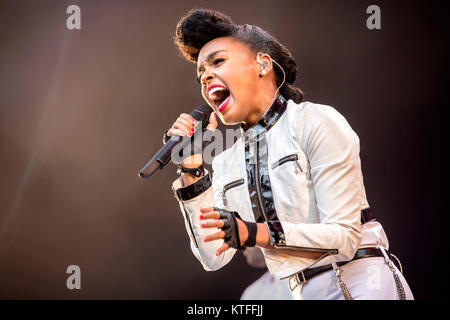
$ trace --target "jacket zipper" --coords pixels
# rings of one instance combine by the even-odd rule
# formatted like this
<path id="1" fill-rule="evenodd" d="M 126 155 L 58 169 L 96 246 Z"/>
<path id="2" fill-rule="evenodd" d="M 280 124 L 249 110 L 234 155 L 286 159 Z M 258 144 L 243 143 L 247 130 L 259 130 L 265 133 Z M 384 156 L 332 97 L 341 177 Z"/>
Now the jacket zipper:
<path id="1" fill-rule="evenodd" d="M 279 244 L 274 244 L 274 247 L 278 248 L 293 249 L 297 249 L 302 251 L 313 252 L 319 252 L 328 253 L 328 255 L 337 254 L 338 254 L 338 249 L 329 249 L 319 248 L 301 247 L 289 245 Z"/>
<path id="2" fill-rule="evenodd" d="M 287 162 L 291 161 L 295 161 L 297 165 L 301 172 L 303 172 L 303 171 L 299 163 L 298 162 L 298 156 L 297 154 L 293 154 L 284 157 L 279 160 L 272 165 L 272 170 Z"/>
<path id="3" fill-rule="evenodd" d="M 307 247 L 301 247 L 289 245 L 281 244 L 274 244 L 274 248 L 279 248 L 294 249 L 311 252 L 322 252 L 327 255 L 336 254 L 338 253 L 338 249 L 311 248 Z M 255 171 L 255 177 L 257 193 L 259 204 L 262 211 L 264 217 L 266 221 L 269 221 L 266 214 L 264 206 L 262 205 L 262 201 L 260 189 L 259 171 L 258 152 L 260 150 L 256 150 L 255 154 L 256 160 L 254 165 Z M 300 166 L 296 160 L 298 160 L 298 154 L 293 154 L 288 156 L 284 157 L 277 162 L 278 166 L 286 162 L 295 160 L 301 171 L 303 172 Z"/>
<path id="4" fill-rule="evenodd" d="M 192 239 L 194 243 L 195 248 L 199 248 L 197 241 L 195 237 L 195 236 L 188 213 L 188 212 L 183 201 L 180 201 L 182 204 L 185 217 L 187 220 L 187 225 L 188 223 L 190 233 L 192 237 Z"/>
<path id="5" fill-rule="evenodd" d="M 228 183 L 223 187 L 222 192 L 222 197 L 224 206 L 228 205 L 227 204 L 227 200 L 225 195 L 228 190 L 232 188 L 236 187 L 243 184 L 244 183 L 244 179 L 241 179 Z"/>
<path id="6" fill-rule="evenodd" d="M 256 160 L 254 165 L 255 175 L 256 186 L 257 192 L 256 191 L 259 204 L 260 207 L 263 215 L 266 221 L 268 221 L 268 220 L 265 209 L 262 202 L 260 186 L 259 173 L 258 155 L 259 151 L 258 148 L 257 143 L 255 143 L 256 149 L 255 156 Z"/>

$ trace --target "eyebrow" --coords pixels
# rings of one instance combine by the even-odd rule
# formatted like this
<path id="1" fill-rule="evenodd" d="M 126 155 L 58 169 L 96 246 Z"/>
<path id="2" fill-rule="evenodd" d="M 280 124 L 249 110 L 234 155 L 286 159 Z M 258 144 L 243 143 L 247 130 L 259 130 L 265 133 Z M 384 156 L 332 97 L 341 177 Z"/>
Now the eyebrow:
<path id="1" fill-rule="evenodd" d="M 222 51 L 227 52 L 227 50 L 221 49 L 222 50 L 217 50 L 207 55 L 206 60 L 207 61 L 209 61 L 213 59 L 215 55 Z M 201 69 L 202 65 L 197 69 L 197 74 Z M 198 80 L 199 82 L 199 77 Z"/>

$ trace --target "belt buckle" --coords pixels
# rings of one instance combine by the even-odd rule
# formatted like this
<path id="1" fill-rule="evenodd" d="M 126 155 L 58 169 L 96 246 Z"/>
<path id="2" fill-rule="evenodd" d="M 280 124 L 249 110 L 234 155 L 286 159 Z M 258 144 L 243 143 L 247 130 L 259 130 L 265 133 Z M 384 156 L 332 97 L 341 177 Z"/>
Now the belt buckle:
<path id="1" fill-rule="evenodd" d="M 296 287 L 303 284 L 304 283 L 308 282 L 307 281 L 304 274 L 303 270 L 300 271 L 289 278 L 289 287 L 291 291 L 295 290 Z"/>

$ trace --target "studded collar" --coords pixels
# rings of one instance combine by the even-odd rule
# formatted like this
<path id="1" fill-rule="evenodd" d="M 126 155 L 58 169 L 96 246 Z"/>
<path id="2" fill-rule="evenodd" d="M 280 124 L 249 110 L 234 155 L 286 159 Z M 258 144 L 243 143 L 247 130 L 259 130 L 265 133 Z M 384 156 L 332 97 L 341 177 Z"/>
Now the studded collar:
<path id="1" fill-rule="evenodd" d="M 287 102 L 285 98 L 280 94 L 279 94 L 272 104 L 255 124 L 248 126 L 245 124 L 240 124 L 240 130 L 245 142 L 247 142 L 252 139 L 259 136 L 263 133 L 268 131 L 277 121 L 286 110 Z"/>

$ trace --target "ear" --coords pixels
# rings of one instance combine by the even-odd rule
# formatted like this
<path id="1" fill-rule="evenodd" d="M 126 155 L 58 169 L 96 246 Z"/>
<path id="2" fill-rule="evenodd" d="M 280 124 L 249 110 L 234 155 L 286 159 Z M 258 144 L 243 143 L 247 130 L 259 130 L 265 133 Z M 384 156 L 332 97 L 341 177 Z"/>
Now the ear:
<path id="1" fill-rule="evenodd" d="M 267 74 L 272 70 L 273 66 L 271 56 L 265 53 L 258 53 L 257 58 L 257 62 L 259 63 L 260 67 L 260 73 L 263 69 L 265 72 L 265 74 Z"/>

